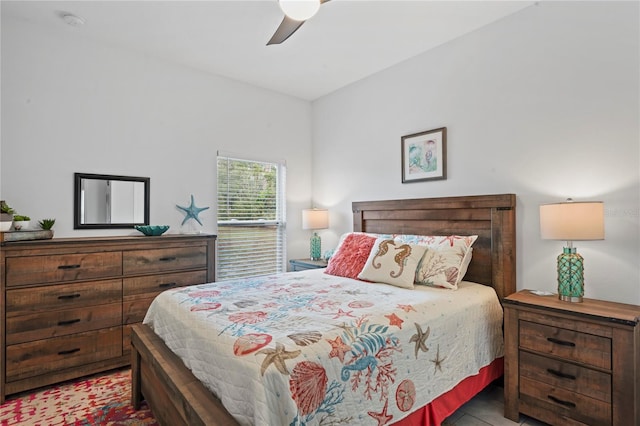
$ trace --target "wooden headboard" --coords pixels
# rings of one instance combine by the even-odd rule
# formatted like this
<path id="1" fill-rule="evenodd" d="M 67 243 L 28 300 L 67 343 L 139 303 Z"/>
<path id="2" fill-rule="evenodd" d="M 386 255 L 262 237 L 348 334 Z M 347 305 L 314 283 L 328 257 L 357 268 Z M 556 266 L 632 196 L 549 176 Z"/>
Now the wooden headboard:
<path id="1" fill-rule="evenodd" d="M 516 198 L 514 194 L 489 195 L 395 200 L 352 202 L 354 231 L 377 233 L 428 235 L 479 235 L 473 246 L 473 257 L 464 280 L 481 283 L 493 287 L 501 300 L 516 290 L 516 242 L 515 219 Z"/>

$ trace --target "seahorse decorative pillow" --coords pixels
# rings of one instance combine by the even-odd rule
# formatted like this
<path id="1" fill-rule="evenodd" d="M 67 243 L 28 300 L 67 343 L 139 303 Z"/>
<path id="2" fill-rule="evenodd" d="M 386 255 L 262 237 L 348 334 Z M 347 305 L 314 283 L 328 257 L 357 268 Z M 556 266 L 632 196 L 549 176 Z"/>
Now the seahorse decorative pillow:
<path id="1" fill-rule="evenodd" d="M 407 244 L 397 240 L 382 238 L 377 238 L 372 248 L 364 267 L 358 276 L 359 279 L 375 282 L 380 282 L 404 288 L 413 289 L 415 276 L 419 262 L 426 250 L 426 246 Z"/>
<path id="2" fill-rule="evenodd" d="M 477 236 L 455 236 L 449 236 L 435 237 L 434 242 L 429 245 L 417 269 L 415 280 L 416 284 L 420 284 L 453 289 L 457 289 L 466 272 L 472 256 L 472 244 L 476 241 Z"/>

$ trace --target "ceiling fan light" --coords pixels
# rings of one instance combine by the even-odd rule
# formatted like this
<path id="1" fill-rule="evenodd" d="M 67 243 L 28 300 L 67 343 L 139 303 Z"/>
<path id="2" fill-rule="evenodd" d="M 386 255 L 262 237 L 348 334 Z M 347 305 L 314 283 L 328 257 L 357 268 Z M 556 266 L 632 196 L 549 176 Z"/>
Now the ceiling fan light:
<path id="1" fill-rule="evenodd" d="M 279 5 L 284 14 L 290 18 L 297 21 L 304 21 L 315 15 L 319 9 L 320 5 L 320 0 L 279 0 Z"/>

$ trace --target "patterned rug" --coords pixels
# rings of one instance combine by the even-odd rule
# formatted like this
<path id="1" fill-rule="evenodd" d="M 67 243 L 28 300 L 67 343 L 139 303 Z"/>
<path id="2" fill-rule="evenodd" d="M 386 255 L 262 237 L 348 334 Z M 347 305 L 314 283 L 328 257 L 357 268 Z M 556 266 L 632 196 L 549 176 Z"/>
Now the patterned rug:
<path id="1" fill-rule="evenodd" d="M 6 401 L 0 407 L 0 426 L 16 425 L 25 426 L 76 426 L 99 425 L 118 426 L 133 425 L 158 426 L 147 405 L 143 405 L 139 411 L 135 411 L 130 404 L 130 397 L 131 375 L 130 369 L 124 369 L 105 373 L 76 381 L 67 382 L 29 394 L 23 394 Z"/>

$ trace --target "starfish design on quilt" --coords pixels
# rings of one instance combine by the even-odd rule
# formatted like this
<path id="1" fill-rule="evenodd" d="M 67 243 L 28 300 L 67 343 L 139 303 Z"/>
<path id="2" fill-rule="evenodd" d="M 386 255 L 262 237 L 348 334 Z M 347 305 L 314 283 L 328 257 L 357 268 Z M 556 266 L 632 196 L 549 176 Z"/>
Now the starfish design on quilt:
<path id="1" fill-rule="evenodd" d="M 201 207 L 203 208 L 196 207 L 194 200 L 194 196 L 191 194 L 191 202 L 190 206 L 186 207 L 181 207 L 183 206 L 176 205 L 177 208 L 183 211 L 186 215 L 182 223 L 183 226 L 189 219 L 193 219 L 197 221 L 201 225 L 203 225 L 198 216 L 202 211 L 209 209 L 209 207 Z"/>
<path id="2" fill-rule="evenodd" d="M 430 332 L 430 326 L 424 332 L 418 323 L 414 323 L 418 332 L 410 337 L 409 343 L 415 342 L 415 348 L 414 350 L 416 359 L 417 359 L 418 353 L 421 349 L 424 352 L 428 352 L 428 348 L 426 346 L 426 340 L 429 336 Z"/>
<path id="3" fill-rule="evenodd" d="M 355 341 L 355 337 L 352 330 L 352 327 L 343 322 L 341 326 L 340 324 L 338 327 L 343 329 L 351 341 Z"/>
<path id="4" fill-rule="evenodd" d="M 405 321 L 400 318 L 394 313 L 393 313 L 389 315 L 384 315 L 388 320 L 389 318 L 389 325 L 392 326 L 396 326 L 402 329 L 402 323 Z"/>
<path id="5" fill-rule="evenodd" d="M 329 354 L 329 358 L 338 357 L 341 363 L 344 363 L 344 355 L 352 349 L 351 347 L 345 344 L 340 336 L 337 336 L 335 340 L 325 339 L 333 348 Z"/>
<path id="6" fill-rule="evenodd" d="M 346 312 L 340 308 L 339 307 L 338 311 L 333 318 L 334 319 L 335 319 L 339 318 L 343 316 L 352 317 L 353 319 L 352 311 L 346 311 Z"/>
<path id="7" fill-rule="evenodd" d="M 276 343 L 276 349 L 269 348 L 258 351 L 256 354 L 267 354 L 261 365 L 261 375 L 264 376 L 265 371 L 271 364 L 275 365 L 279 372 L 285 375 L 289 375 L 285 362 L 286 359 L 293 359 L 301 354 L 301 350 L 291 351 L 286 351 L 284 345 L 280 343 Z"/>
<path id="8" fill-rule="evenodd" d="M 403 311 L 408 313 L 408 312 L 412 311 L 416 312 L 412 305 L 410 305 L 398 304 L 397 306 L 398 308 L 403 310 Z"/>
<path id="9" fill-rule="evenodd" d="M 393 419 L 393 415 L 389 415 L 387 414 L 388 402 L 388 398 L 385 402 L 384 408 L 383 408 L 382 412 L 378 413 L 377 413 L 373 411 L 368 411 L 368 415 L 374 418 L 378 422 L 378 426 L 382 426 L 386 424 Z"/>
<path id="10" fill-rule="evenodd" d="M 431 360 L 434 364 L 434 375 L 436 371 L 436 370 L 440 370 L 442 373 L 442 363 L 446 358 L 447 357 L 441 358 L 440 359 L 439 348 L 439 344 L 437 347 L 437 351 L 436 358 Z"/>

